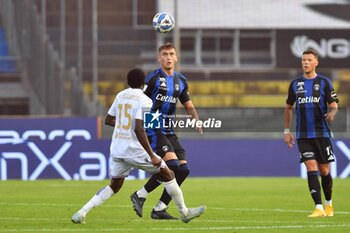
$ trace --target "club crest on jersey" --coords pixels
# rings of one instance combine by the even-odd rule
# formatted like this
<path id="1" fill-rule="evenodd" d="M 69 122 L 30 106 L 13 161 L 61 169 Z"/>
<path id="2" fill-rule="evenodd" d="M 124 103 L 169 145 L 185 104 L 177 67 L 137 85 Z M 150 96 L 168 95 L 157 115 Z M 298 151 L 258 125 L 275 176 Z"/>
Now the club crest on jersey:
<path id="1" fill-rule="evenodd" d="M 320 85 L 319 84 L 315 84 L 313 87 L 313 88 L 315 91 L 319 91 L 320 89 Z"/>
<path id="2" fill-rule="evenodd" d="M 180 87 L 179 84 L 175 84 L 175 90 L 178 91 L 179 91 Z"/>

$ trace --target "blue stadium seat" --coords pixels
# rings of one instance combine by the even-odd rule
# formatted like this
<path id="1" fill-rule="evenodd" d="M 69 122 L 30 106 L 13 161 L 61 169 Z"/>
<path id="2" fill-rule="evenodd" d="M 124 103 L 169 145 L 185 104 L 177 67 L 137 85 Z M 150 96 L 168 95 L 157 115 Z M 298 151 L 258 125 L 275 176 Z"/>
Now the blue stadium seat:
<path id="1" fill-rule="evenodd" d="M 0 72 L 15 72 L 16 70 L 15 63 L 11 58 L 9 55 L 8 46 L 5 36 L 5 32 L 4 32 L 3 28 L 0 28 Z"/>

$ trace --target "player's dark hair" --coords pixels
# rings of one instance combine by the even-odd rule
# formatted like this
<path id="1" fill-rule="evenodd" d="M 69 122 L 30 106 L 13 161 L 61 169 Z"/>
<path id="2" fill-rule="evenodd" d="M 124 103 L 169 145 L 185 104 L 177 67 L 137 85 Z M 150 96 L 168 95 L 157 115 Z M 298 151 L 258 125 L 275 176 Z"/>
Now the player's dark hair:
<path id="1" fill-rule="evenodd" d="M 140 69 L 139 68 L 135 68 L 135 69 L 130 70 L 127 75 L 127 81 L 128 85 L 132 88 L 139 88 L 143 86 L 144 84 L 145 76 L 144 72 Z"/>
<path id="2" fill-rule="evenodd" d="M 160 53 L 162 50 L 167 49 L 172 49 L 172 48 L 176 50 L 175 46 L 173 46 L 175 45 L 169 42 L 168 42 L 164 44 L 159 47 L 158 52 Z"/>
<path id="3" fill-rule="evenodd" d="M 317 60 L 318 58 L 318 54 L 315 50 L 311 49 L 308 49 L 304 51 L 303 54 L 303 55 L 306 54 L 313 54 Z"/>

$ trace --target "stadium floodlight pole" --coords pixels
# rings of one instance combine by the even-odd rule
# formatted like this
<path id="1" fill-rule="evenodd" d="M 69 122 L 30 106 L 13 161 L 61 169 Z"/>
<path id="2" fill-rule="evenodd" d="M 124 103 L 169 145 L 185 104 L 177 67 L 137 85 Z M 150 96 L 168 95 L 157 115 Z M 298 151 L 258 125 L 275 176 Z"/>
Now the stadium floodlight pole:
<path id="1" fill-rule="evenodd" d="M 97 0 L 92 0 L 92 50 L 92 72 L 93 90 L 93 94 L 92 99 L 95 105 L 96 103 L 97 105 L 98 89 L 98 23 Z"/>
<path id="2" fill-rule="evenodd" d="M 181 38 L 180 34 L 179 21 L 179 8 L 178 1 L 180 0 L 174 0 L 174 15 L 176 23 L 175 22 L 174 35 L 174 44 L 176 48 L 177 57 L 179 58 L 178 61 L 175 66 L 176 69 L 179 73 L 181 70 L 181 63 L 180 65 L 181 57 L 181 42 L 180 38 Z"/>

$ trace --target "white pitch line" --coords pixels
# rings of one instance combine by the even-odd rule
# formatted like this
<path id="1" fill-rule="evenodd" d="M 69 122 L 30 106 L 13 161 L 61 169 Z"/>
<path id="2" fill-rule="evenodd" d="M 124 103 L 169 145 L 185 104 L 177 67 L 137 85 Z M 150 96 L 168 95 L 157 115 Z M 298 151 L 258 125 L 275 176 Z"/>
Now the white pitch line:
<path id="1" fill-rule="evenodd" d="M 213 210 L 236 211 L 244 211 L 265 212 L 267 211 L 272 212 L 288 212 L 303 213 L 307 213 L 310 211 L 306 210 L 300 210 L 280 209 L 275 209 L 255 208 L 230 208 L 214 207 L 210 207 L 208 208 Z M 0 207 L 1 205 L 24 206 L 48 206 L 69 207 L 79 207 L 82 205 L 80 204 L 67 204 L 47 203 L 14 203 L 0 202 Z M 111 207 L 116 208 L 114 207 L 123 208 L 131 208 L 131 205 L 119 205 L 121 204 L 114 205 L 110 204 L 106 204 L 102 206 L 105 207 Z M 344 211 L 335 211 L 335 214 L 339 214 L 350 215 L 350 212 Z M 148 208 L 154 207 L 152 206 L 144 206 Z"/>
<path id="2" fill-rule="evenodd" d="M 305 210 L 299 210 L 281 209 L 273 209 L 255 208 L 228 208 L 214 207 L 210 207 L 210 209 L 217 210 L 223 210 L 228 211 L 226 210 L 239 211 L 250 211 L 261 212 L 265 211 L 276 212 L 288 212 L 303 213 L 307 213 L 311 211 Z M 344 215 L 350 214 L 350 212 L 344 211 L 335 211 L 336 214 L 346 214 Z"/>
<path id="3" fill-rule="evenodd" d="M 68 229 L 54 229 L 50 228 L 38 229 L 29 228 L 13 229 L 8 229 L 0 230 L 0 232 L 92 232 L 123 231 L 121 232 L 130 231 L 149 231 L 147 232 L 154 231 L 191 231 L 195 230 L 200 231 L 207 231 L 218 230 L 222 231 L 243 230 L 252 230 L 275 229 L 291 229 L 314 228 L 324 228 L 331 227 L 332 229 L 336 228 L 349 227 L 350 229 L 350 224 L 345 224 L 337 225 L 329 224 L 327 225 L 296 225 L 274 226 L 252 226 L 230 227 L 231 226 L 225 227 L 178 227 L 170 228 L 172 227 L 162 228 L 141 228 L 137 229 L 133 228 L 98 228 L 90 229 L 92 228 L 76 229 L 72 228 Z"/>
<path id="4" fill-rule="evenodd" d="M 239 220 L 235 219 L 229 220 L 209 220 L 205 219 L 201 218 L 203 219 L 196 219 L 196 222 L 205 223 L 257 223 L 261 224 L 268 223 L 292 223 L 299 224 L 308 223 L 311 221 L 292 221 L 288 220 L 284 221 L 278 220 L 267 220 L 269 221 L 261 220 Z M 70 223 L 70 219 L 68 215 L 67 217 L 63 218 L 46 218 L 18 217 L 0 217 L 0 222 L 3 221 L 19 221 L 23 222 L 28 221 L 42 221 L 59 222 L 57 221 L 63 222 Z M 89 221 L 94 222 L 110 222 L 115 223 L 116 219 L 117 218 L 93 218 Z M 140 223 L 149 222 L 154 222 L 154 220 L 150 219 L 134 219 L 131 221 Z M 336 224 L 334 225 L 350 224 L 349 222 L 332 222 L 326 221 L 328 222 L 321 225 L 328 224 Z"/>

